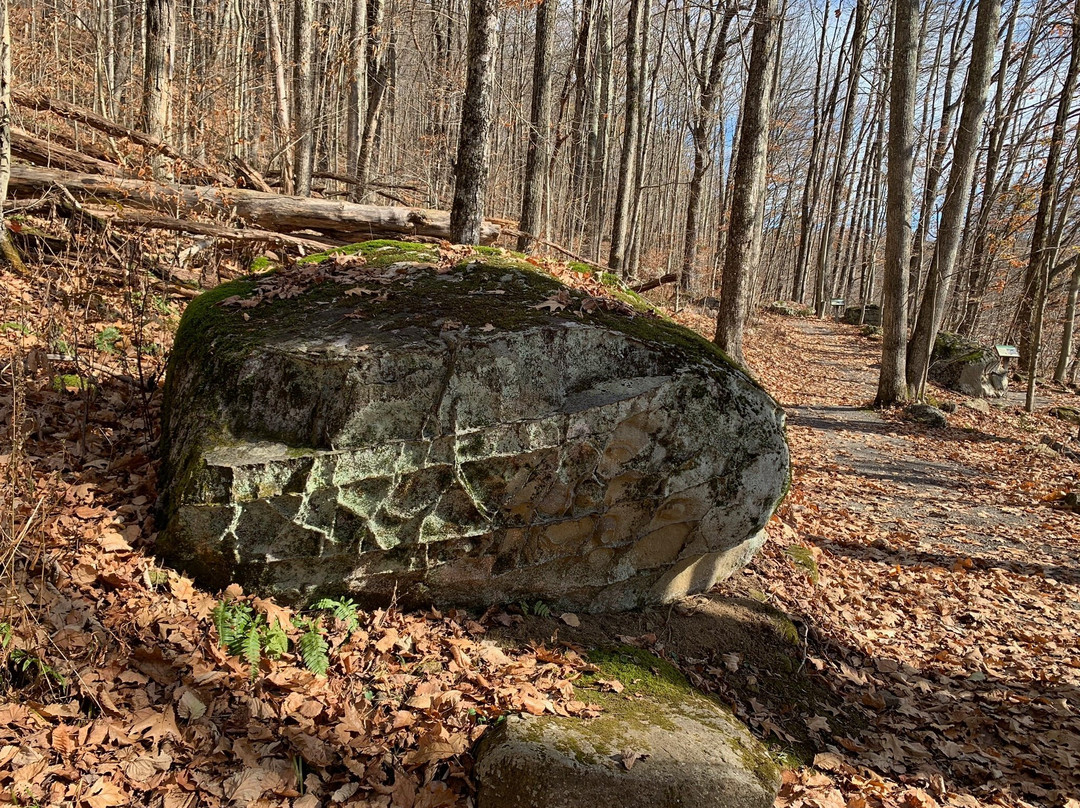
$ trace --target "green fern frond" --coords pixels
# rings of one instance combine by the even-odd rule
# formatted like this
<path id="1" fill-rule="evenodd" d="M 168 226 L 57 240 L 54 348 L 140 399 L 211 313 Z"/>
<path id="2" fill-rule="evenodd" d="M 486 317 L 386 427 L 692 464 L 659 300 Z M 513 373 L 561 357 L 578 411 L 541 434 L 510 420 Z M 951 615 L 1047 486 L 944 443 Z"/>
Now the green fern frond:
<path id="1" fill-rule="evenodd" d="M 299 645 L 301 656 L 306 667 L 318 676 L 325 676 L 329 665 L 328 646 L 320 630 L 317 621 L 308 624 L 308 630 L 299 638 Z"/>
<path id="2" fill-rule="evenodd" d="M 313 609 L 330 610 L 335 618 L 345 624 L 349 633 L 358 630 L 360 626 L 358 606 L 352 599 L 339 600 L 324 598 L 314 604 Z"/>
<path id="3" fill-rule="evenodd" d="M 263 640 L 263 648 L 267 657 L 274 659 L 278 659 L 284 654 L 288 647 L 288 638 L 279 621 L 275 619 L 274 625 L 266 628 Z"/>

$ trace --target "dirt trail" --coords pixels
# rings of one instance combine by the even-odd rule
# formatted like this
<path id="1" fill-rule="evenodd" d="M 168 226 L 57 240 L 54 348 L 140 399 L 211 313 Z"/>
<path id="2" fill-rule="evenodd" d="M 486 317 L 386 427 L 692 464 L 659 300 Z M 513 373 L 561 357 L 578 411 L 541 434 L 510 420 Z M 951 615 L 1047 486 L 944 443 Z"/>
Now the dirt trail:
<path id="1" fill-rule="evenodd" d="M 817 320 L 798 320 L 795 327 L 818 348 L 805 354 L 805 370 L 809 379 L 827 385 L 828 395 L 804 394 L 797 403 L 782 401 L 787 410 L 790 430 L 809 430 L 819 436 L 824 453 L 804 461 L 836 464 L 835 473 L 858 481 L 865 495 L 848 503 L 850 511 L 892 524 L 900 531 L 909 520 L 920 523 L 919 544 L 927 548 L 940 543 L 952 544 L 958 551 L 992 550 L 1011 545 L 1007 530 L 1024 524 L 1025 514 L 1005 503 L 984 482 L 982 470 L 958 454 L 938 461 L 926 459 L 924 447 L 909 440 L 911 431 L 926 435 L 927 430 L 884 419 L 867 405 L 875 397 L 878 368 L 875 343 L 853 344 L 850 339 L 842 340 L 834 324 Z M 940 430 L 941 436 L 948 441 L 955 429 Z M 844 403 L 832 403 L 839 397 Z"/>

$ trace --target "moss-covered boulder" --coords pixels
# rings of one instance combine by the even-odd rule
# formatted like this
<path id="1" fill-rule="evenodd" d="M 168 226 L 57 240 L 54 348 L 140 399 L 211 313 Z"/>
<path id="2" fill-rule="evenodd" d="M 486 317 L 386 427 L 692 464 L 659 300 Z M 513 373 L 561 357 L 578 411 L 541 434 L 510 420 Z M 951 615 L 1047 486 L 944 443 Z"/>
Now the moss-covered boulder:
<path id="1" fill-rule="evenodd" d="M 975 397 L 986 398 L 1002 398 L 1007 392 L 1007 374 L 995 350 L 954 333 L 942 331 L 938 334 L 931 357 L 928 373 L 928 378 L 944 387 Z"/>
<path id="2" fill-rule="evenodd" d="M 763 541 L 762 529 L 786 487 L 789 465 L 780 407 L 712 344 L 662 318 L 640 313 L 618 300 L 587 298 L 514 258 L 485 254 L 449 267 L 423 245 L 371 243 L 339 256 L 219 287 L 192 302 L 181 321 L 166 384 L 158 548 L 165 558 L 213 589 L 232 582 L 294 602 L 346 591 L 359 598 L 478 606 L 535 597 L 560 606 L 591 610 L 628 608 L 702 590 L 743 565 Z"/>
<path id="3" fill-rule="evenodd" d="M 600 716 L 587 721 L 556 716 L 514 717 L 485 737 L 477 751 L 478 808 L 593 808 L 601 805 L 640 808 L 770 808 L 780 785 L 780 771 L 767 752 L 730 711 L 690 687 L 684 678 L 668 663 L 635 649 L 603 653 L 596 673 L 585 681 L 602 689 L 578 689 L 578 695 L 604 708 Z"/>

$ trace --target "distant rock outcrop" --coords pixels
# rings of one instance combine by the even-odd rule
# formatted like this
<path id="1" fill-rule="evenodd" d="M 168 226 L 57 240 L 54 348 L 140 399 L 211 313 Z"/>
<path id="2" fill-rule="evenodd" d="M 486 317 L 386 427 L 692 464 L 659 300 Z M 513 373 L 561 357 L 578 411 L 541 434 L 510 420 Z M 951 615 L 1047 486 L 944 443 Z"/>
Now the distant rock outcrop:
<path id="1" fill-rule="evenodd" d="M 624 609 L 704 590 L 743 565 L 763 542 L 762 530 L 788 484 L 788 456 L 781 409 L 752 379 L 709 342 L 661 318 L 633 310 L 633 298 L 585 297 L 517 259 L 487 254 L 455 266 L 440 265 L 437 252 L 421 245 L 375 242 L 361 245 L 353 258 L 340 256 L 218 288 L 191 303 L 182 321 L 169 367 L 164 416 L 160 553 L 211 588 L 232 582 L 297 603 L 330 592 L 371 599 L 481 606 L 527 598 L 585 610 Z"/>

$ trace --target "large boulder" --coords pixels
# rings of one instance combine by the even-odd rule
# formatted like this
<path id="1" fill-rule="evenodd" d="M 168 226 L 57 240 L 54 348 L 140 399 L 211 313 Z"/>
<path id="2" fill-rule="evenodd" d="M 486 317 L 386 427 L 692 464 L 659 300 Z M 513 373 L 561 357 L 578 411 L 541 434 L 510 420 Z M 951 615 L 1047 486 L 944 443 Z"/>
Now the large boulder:
<path id="1" fill-rule="evenodd" d="M 935 342 L 928 371 L 928 378 L 944 387 L 973 397 L 990 398 L 1003 397 L 1007 391 L 1007 373 L 995 350 L 951 332 L 940 332 Z"/>
<path id="2" fill-rule="evenodd" d="M 296 603 L 333 592 L 372 601 L 482 605 L 536 597 L 554 605 L 597 611 L 634 607 L 704 590 L 743 565 L 763 542 L 762 530 L 788 484 L 788 457 L 781 409 L 749 376 L 714 346 L 691 332 L 615 299 L 586 297 L 516 259 L 483 255 L 455 266 L 438 264 L 438 253 L 422 246 L 371 242 L 354 253 L 219 287 L 192 302 L 183 317 L 170 361 L 165 396 L 158 551 L 210 588 L 234 583 Z"/>
<path id="3" fill-rule="evenodd" d="M 600 716 L 589 721 L 552 715 L 512 717 L 484 738 L 477 751 L 477 808 L 594 808 L 599 805 L 625 808 L 771 808 L 780 784 L 780 771 L 760 742 L 724 707 L 692 689 L 669 663 L 635 649 L 603 652 L 597 674 L 585 678 L 586 685 L 602 682 L 607 689 L 622 688 L 621 692 L 579 691 L 579 696 L 604 708 Z"/>

